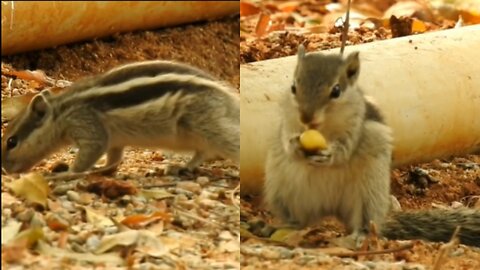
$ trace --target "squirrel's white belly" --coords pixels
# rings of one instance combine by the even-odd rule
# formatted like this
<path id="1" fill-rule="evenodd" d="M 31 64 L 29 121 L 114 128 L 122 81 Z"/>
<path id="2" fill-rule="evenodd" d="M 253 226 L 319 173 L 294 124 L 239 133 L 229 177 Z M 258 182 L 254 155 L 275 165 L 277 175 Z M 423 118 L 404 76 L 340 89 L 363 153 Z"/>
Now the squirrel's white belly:
<path id="1" fill-rule="evenodd" d="M 275 182 L 273 189 L 269 192 L 274 192 L 281 197 L 284 202 L 288 202 L 286 206 L 293 220 L 294 221 L 304 225 L 317 221 L 321 218 L 330 215 L 338 216 L 347 214 L 348 209 L 355 209 L 355 205 L 359 200 L 360 191 L 356 185 L 357 181 L 352 181 L 352 171 L 345 166 L 330 167 L 324 166 L 312 166 L 303 161 L 292 158 L 278 157 L 276 170 L 269 170 L 268 178 Z M 269 189 L 273 187 L 267 183 Z"/>

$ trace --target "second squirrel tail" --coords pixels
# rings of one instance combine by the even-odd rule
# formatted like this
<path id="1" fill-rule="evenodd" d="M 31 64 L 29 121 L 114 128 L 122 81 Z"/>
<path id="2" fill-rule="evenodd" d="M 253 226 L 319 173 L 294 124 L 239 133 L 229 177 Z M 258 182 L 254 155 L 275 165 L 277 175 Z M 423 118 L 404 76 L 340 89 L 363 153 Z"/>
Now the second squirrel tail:
<path id="1" fill-rule="evenodd" d="M 449 242 L 457 226 L 461 226 L 458 236 L 461 243 L 466 245 L 480 247 L 480 210 L 472 209 L 433 209 L 428 210 L 405 212 L 391 212 L 382 228 L 382 235 L 389 239 L 422 239 L 434 242 Z"/>

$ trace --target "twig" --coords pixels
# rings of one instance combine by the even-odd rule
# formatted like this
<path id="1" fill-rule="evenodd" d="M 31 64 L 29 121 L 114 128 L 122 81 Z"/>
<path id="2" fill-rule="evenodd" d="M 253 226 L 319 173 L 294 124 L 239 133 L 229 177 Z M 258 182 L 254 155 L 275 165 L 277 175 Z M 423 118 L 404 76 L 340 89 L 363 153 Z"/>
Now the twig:
<path id="1" fill-rule="evenodd" d="M 350 10 L 351 0 L 348 0 L 347 7 L 346 19 L 343 25 L 342 30 L 342 39 L 340 53 L 343 55 L 344 50 L 346 42 L 347 36 L 348 36 L 349 20 Z"/>
<path id="2" fill-rule="evenodd" d="M 447 252 L 449 252 L 453 247 L 458 245 L 459 244 L 459 240 L 458 236 L 457 236 L 460 230 L 460 226 L 457 226 L 449 242 L 444 244 L 440 247 L 439 253 L 435 260 L 433 270 L 439 270 L 444 263 Z"/>
<path id="3" fill-rule="evenodd" d="M 338 252 L 340 253 L 334 252 L 326 252 L 328 255 L 340 257 L 352 257 L 364 255 L 375 255 L 382 254 L 393 253 L 409 249 L 413 247 L 415 245 L 412 243 L 407 243 L 409 244 L 402 245 L 398 247 L 388 249 L 372 251 L 362 251 L 342 252 Z"/>

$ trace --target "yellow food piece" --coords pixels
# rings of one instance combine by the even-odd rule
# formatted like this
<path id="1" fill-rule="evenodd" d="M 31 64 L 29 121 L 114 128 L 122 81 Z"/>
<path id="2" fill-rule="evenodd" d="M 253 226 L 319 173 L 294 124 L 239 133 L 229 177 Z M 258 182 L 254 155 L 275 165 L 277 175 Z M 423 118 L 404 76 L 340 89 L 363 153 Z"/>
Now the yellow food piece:
<path id="1" fill-rule="evenodd" d="M 325 138 L 320 132 L 316 130 L 310 129 L 311 130 L 307 130 L 300 135 L 300 143 L 304 149 L 308 151 L 319 150 L 325 149 L 327 146 L 327 142 Z"/>

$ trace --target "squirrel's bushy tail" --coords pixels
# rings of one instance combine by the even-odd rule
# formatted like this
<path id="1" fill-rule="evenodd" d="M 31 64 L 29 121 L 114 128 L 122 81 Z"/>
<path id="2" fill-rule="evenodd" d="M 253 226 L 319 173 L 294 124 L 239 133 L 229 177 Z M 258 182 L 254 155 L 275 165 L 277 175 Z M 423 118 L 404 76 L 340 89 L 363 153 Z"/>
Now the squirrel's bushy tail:
<path id="1" fill-rule="evenodd" d="M 457 226 L 461 226 L 458 236 L 462 244 L 480 247 L 480 210 L 472 209 L 434 209 L 429 210 L 406 212 L 392 212 L 388 217 L 382 229 L 382 235 L 390 239 L 423 239 L 435 242 L 448 242 L 451 238 Z"/>

